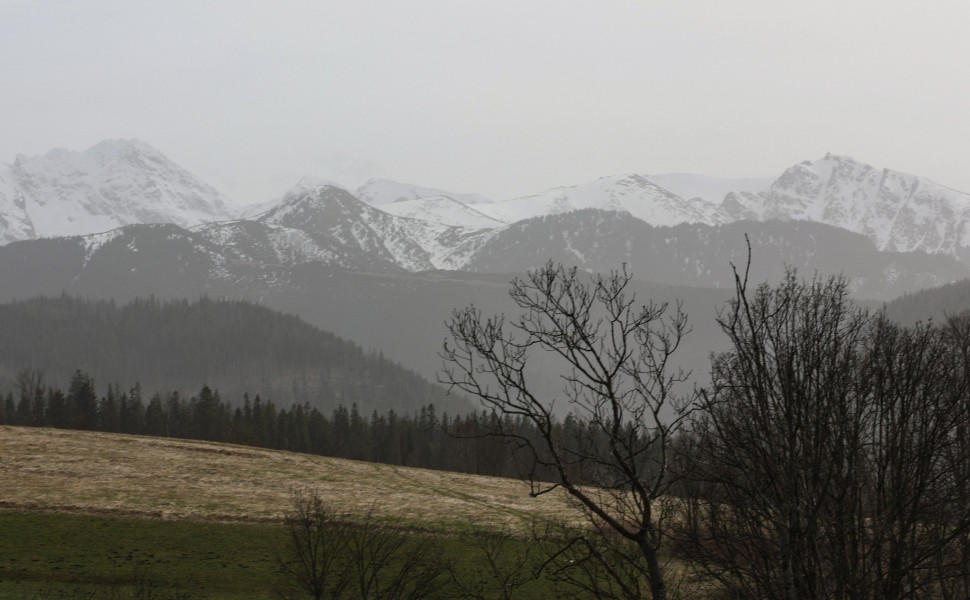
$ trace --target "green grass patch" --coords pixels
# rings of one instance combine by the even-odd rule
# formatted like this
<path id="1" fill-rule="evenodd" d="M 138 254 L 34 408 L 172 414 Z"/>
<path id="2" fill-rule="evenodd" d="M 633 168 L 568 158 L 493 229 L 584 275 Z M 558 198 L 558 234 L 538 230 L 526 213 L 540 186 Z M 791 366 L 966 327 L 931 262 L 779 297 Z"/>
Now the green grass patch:
<path id="1" fill-rule="evenodd" d="M 284 531 L 279 527 L 255 525 L 134 520 L 101 517 L 42 513 L 0 512 L 0 599 L 56 597 L 75 590 L 124 588 L 155 583 L 162 597 L 220 598 L 268 598 L 272 596 L 278 554 L 283 549 Z"/>
<path id="2" fill-rule="evenodd" d="M 0 511 L 0 600 L 92 599 L 97 598 L 134 598 L 150 587 L 155 600 L 243 599 L 274 599 L 281 583 L 278 557 L 286 554 L 288 540 L 283 526 L 130 519 L 100 516 Z M 454 561 L 456 571 L 466 583 L 490 589 L 489 573 L 483 568 L 478 539 L 475 535 L 453 536 L 414 531 L 413 540 L 432 540 L 446 560 Z M 527 584 L 518 595 L 524 598 L 555 598 L 548 585 L 539 581 Z M 514 540 L 507 545 L 511 562 L 527 542 Z"/>

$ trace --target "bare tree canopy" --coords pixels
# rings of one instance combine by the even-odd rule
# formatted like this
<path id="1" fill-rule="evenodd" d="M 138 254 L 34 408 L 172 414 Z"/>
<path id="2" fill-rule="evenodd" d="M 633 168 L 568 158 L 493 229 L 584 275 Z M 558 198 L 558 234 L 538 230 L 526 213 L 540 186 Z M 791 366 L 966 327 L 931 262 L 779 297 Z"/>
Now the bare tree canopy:
<path id="1" fill-rule="evenodd" d="M 442 382 L 480 399 L 484 406 L 501 416 L 492 435 L 504 436 L 529 456 L 532 495 L 539 495 L 562 487 L 588 516 L 590 525 L 581 545 L 615 583 L 618 597 L 640 598 L 640 582 L 646 581 L 653 599 L 667 598 L 661 551 L 669 516 L 661 500 L 671 484 L 668 470 L 670 443 L 693 407 L 693 398 L 675 395 L 675 387 L 687 377 L 670 362 L 688 328 L 686 315 L 678 307 L 649 303 L 641 306 L 627 288 L 633 276 L 625 269 L 587 278 L 576 269 L 550 263 L 511 283 L 510 296 L 522 313 L 516 317 L 486 316 L 473 306 L 454 311 L 448 326 L 452 338 L 444 343 Z M 538 353 L 551 353 L 562 367 L 563 392 L 556 398 L 539 396 L 530 384 L 528 365 Z M 633 574 L 605 559 L 595 540 L 604 532 L 622 539 L 634 549 Z M 526 420 L 534 425 L 538 435 L 526 437 L 505 426 L 506 418 Z M 570 416 L 561 424 L 553 411 L 562 411 L 564 402 Z M 537 480 L 540 473 L 549 483 Z"/>
<path id="2" fill-rule="evenodd" d="M 284 597 L 333 598 L 412 600 L 434 597 L 444 588 L 449 564 L 438 549 L 426 539 L 412 539 L 407 532 L 382 523 L 370 512 L 356 520 L 341 519 L 316 490 L 300 490 L 294 494 L 293 504 L 285 522 L 290 537 L 286 555 L 280 557 L 279 571 L 283 578 L 279 593 Z"/>
<path id="3" fill-rule="evenodd" d="M 685 546 L 689 557 L 734 598 L 839 599 L 966 598 L 970 579 L 970 504 L 967 493 L 968 386 L 970 337 L 966 318 L 955 318 L 942 327 L 924 323 L 908 329 L 856 307 L 848 296 L 848 282 L 842 278 L 802 280 L 791 271 L 781 283 L 748 291 L 746 278 L 737 277 L 736 298 L 722 312 L 720 322 L 734 348 L 714 359 L 711 388 L 705 392 L 694 436 L 683 445 L 691 454 L 692 481 L 686 488 Z"/>

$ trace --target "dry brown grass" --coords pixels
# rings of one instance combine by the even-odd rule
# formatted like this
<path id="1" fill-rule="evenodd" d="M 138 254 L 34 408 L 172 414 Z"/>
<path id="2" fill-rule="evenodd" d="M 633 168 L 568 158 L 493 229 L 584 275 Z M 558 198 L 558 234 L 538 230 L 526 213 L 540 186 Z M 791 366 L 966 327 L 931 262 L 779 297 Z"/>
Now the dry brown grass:
<path id="1" fill-rule="evenodd" d="M 306 487 L 316 488 L 341 514 L 358 515 L 372 509 L 375 516 L 433 530 L 465 530 L 471 527 L 523 527 L 533 519 L 576 517 L 563 494 L 554 493 L 530 499 L 527 484 L 516 480 L 383 465 L 218 443 L 63 430 L 0 426 L 0 508 L 126 515 L 167 519 L 235 521 L 277 521 L 287 512 L 293 490 Z"/>

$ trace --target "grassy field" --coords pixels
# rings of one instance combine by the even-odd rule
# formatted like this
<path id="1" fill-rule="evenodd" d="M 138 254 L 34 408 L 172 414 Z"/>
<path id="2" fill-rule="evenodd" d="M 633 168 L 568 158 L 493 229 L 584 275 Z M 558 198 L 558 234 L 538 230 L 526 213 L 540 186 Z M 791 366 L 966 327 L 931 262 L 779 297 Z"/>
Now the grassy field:
<path id="1" fill-rule="evenodd" d="M 287 580 L 279 574 L 279 557 L 286 549 L 286 532 L 279 526 L 267 524 L 189 522 L 50 513 L 1 512 L 0 524 L 0 600 L 122 599 L 135 598 L 158 600 L 255 600 L 277 598 L 279 589 L 285 589 Z M 416 532 L 414 542 L 431 538 L 449 560 L 453 561 L 466 582 L 485 576 L 478 569 L 481 558 L 478 548 L 470 537 Z M 531 582 L 520 590 L 522 598 L 556 598 L 545 582 Z"/>
<path id="2" fill-rule="evenodd" d="M 459 532 L 474 528 L 520 528 L 535 518 L 559 518 L 574 514 L 562 493 L 529 498 L 527 485 L 517 480 L 408 468 L 216 443 L 52 429 L 40 429 L 0 426 L 0 509 L 216 522 L 278 523 L 288 509 L 294 489 L 315 488 L 340 513 L 352 515 L 372 510 L 375 516 L 423 530 Z"/>
<path id="3" fill-rule="evenodd" d="M 415 540 L 430 539 L 465 573 L 474 573 L 479 556 L 473 532 L 524 529 L 535 519 L 556 519 L 573 514 L 563 496 L 552 494 L 529 499 L 527 485 L 519 481 L 390 466 L 212 443 L 48 429 L 0 427 L 0 600 L 66 598 L 138 597 L 138 589 L 152 588 L 152 598 L 272 598 L 279 582 L 279 557 L 286 549 L 285 531 L 281 524 L 295 489 L 313 487 L 340 513 L 352 519 L 370 510 L 375 517 L 407 529 Z M 535 586 L 521 597 L 542 597 L 545 591 Z"/>
<path id="4" fill-rule="evenodd" d="M 0 516 L 0 598 L 55 598 L 75 594 L 82 598 L 88 591 L 100 599 L 116 588 L 132 592 L 141 578 L 143 587 L 157 584 L 156 596 L 179 593 L 185 597 L 202 598 L 268 598 L 272 596 L 278 556 L 284 540 L 282 527 L 266 525 L 183 522 L 51 513 L 27 513 L 4 511 Z"/>

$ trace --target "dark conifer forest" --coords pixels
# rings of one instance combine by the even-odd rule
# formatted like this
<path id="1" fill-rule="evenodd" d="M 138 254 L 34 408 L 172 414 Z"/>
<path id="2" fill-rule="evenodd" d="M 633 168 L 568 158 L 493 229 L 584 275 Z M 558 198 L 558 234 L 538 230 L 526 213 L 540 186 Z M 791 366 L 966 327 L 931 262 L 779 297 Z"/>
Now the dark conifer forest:
<path id="1" fill-rule="evenodd" d="M 362 410 L 394 410 L 411 412 L 431 402 L 444 409 L 465 412 L 471 407 L 467 402 L 394 363 L 297 318 L 247 302 L 200 299 L 196 301 L 163 301 L 152 298 L 135 300 L 125 305 L 61 295 L 0 304 L 0 329 L 4 337 L 0 349 L 0 393 L 16 389 L 16 375 L 25 369 L 41 372 L 49 384 L 65 382 L 79 369 L 101 384 L 128 389 L 137 382 L 146 390 L 192 394 L 205 383 L 230 398 L 259 394 L 282 404 L 307 404 L 328 412 L 340 405 L 357 405 Z"/>

